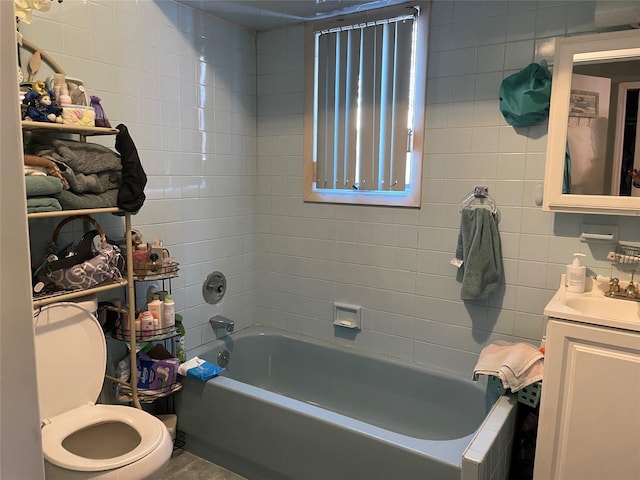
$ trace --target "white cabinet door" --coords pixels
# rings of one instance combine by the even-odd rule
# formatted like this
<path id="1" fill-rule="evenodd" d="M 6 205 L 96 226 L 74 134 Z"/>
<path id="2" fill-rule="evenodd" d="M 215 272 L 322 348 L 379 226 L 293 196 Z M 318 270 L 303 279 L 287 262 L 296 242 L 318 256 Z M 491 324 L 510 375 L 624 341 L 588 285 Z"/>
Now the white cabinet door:
<path id="1" fill-rule="evenodd" d="M 544 377 L 537 439 L 534 480 L 640 480 L 640 333 L 551 319 L 548 321 Z"/>

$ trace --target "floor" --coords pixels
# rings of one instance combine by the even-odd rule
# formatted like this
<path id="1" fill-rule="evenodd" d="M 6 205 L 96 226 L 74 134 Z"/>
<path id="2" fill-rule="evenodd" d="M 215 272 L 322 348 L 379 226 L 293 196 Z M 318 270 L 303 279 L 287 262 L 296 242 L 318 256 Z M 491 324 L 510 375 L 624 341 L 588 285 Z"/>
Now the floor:
<path id="1" fill-rule="evenodd" d="M 246 480 L 245 478 L 210 462 L 194 455 L 182 449 L 178 449 L 174 451 L 167 471 L 163 477 L 158 480 Z"/>

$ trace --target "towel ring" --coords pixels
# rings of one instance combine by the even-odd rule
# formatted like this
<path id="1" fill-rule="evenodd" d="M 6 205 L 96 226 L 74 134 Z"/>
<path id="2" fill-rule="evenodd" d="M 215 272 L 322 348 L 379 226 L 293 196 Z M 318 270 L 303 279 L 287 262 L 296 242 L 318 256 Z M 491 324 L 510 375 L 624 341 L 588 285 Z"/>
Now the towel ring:
<path id="1" fill-rule="evenodd" d="M 460 211 L 463 211 L 464 209 L 485 208 L 491 211 L 492 214 L 497 217 L 499 213 L 497 205 L 494 199 L 489 195 L 487 186 L 476 186 L 473 191 L 460 200 Z"/>

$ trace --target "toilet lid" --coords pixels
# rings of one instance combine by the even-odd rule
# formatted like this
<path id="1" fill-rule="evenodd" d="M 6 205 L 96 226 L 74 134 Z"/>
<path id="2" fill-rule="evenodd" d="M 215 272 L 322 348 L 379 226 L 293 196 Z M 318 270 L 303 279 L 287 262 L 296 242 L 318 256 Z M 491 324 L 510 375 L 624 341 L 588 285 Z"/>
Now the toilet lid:
<path id="1" fill-rule="evenodd" d="M 44 306 L 41 310 L 34 312 L 36 366 L 40 414 L 43 419 L 48 419 L 82 405 L 96 402 L 101 390 L 106 366 L 106 347 L 105 338 L 101 327 L 95 316 L 81 304 L 70 302 L 61 302 Z"/>

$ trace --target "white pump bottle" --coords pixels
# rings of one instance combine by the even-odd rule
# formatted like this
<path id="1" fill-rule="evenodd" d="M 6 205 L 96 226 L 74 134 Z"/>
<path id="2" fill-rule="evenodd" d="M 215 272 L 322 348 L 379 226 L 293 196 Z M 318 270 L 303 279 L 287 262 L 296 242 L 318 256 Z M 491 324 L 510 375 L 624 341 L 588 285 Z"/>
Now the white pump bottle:
<path id="1" fill-rule="evenodd" d="M 579 256 L 584 258 L 585 254 L 578 253 L 574 253 L 574 258 L 571 264 L 566 265 L 565 284 L 566 291 L 576 293 L 581 293 L 585 291 L 586 273 L 586 266 L 580 264 Z"/>

